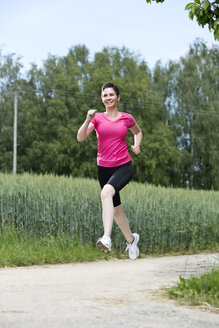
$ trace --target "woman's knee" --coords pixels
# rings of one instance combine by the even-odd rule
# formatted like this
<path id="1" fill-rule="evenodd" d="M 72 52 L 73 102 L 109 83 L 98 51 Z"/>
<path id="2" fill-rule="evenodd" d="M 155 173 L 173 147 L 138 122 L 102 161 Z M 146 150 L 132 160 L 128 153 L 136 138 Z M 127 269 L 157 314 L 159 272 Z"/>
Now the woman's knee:
<path id="1" fill-rule="evenodd" d="M 103 200 L 109 197 L 111 197 L 111 198 L 115 195 L 115 191 L 114 187 L 109 184 L 106 184 L 103 188 L 101 192 L 101 199 Z"/>

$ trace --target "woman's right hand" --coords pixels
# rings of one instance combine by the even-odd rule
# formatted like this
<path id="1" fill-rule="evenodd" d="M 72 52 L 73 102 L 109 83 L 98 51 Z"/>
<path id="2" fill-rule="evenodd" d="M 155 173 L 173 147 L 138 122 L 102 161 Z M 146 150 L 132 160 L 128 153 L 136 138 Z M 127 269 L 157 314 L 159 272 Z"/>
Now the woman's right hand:
<path id="1" fill-rule="evenodd" d="M 94 118 L 97 111 L 96 109 L 90 109 L 89 111 L 88 109 L 87 115 L 87 119 L 89 122 Z"/>

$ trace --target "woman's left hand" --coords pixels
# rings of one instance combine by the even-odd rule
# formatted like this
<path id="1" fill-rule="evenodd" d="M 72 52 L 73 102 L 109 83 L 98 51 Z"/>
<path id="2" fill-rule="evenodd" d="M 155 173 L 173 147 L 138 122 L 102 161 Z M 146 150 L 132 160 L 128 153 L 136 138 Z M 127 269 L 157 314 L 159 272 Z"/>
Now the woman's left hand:
<path id="1" fill-rule="evenodd" d="M 136 146 L 131 146 L 131 149 L 137 156 L 140 152 L 140 147 L 139 146 L 135 147 Z"/>

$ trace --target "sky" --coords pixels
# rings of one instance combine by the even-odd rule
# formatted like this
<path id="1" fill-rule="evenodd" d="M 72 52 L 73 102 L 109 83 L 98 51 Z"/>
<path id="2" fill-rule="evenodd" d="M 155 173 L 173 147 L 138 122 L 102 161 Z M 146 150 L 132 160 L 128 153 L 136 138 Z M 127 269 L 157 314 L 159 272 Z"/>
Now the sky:
<path id="1" fill-rule="evenodd" d="M 49 55 L 66 56 L 70 48 L 80 44 L 88 48 L 91 61 L 96 52 L 102 51 L 104 47 L 125 47 L 145 61 L 152 70 L 158 59 L 164 64 L 170 60 L 176 60 L 185 55 L 196 38 L 202 39 L 210 47 L 214 44 L 219 44 L 214 40 L 213 33 L 197 24 L 196 19 L 190 20 L 187 12 L 184 8 L 191 0 L 166 0 L 161 5 L 154 2 L 150 5 L 144 0 L 52 0 L 0 0 L 0 46 L 3 56 L 13 52 L 20 57 L 26 71 L 30 68 L 31 63 L 36 63 L 40 68 Z"/>

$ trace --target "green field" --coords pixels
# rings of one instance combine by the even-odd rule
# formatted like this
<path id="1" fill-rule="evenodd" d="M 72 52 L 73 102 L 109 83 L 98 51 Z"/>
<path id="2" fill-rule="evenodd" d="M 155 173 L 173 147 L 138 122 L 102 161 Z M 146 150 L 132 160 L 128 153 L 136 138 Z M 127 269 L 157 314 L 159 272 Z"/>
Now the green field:
<path id="1" fill-rule="evenodd" d="M 94 245 L 96 241 L 103 233 L 101 214 L 100 189 L 98 182 L 94 180 L 79 178 L 60 177 L 51 175 L 40 176 L 27 174 L 22 175 L 0 174 L 0 220 L 1 230 L 3 234 L 6 228 L 11 227 L 17 231 L 25 232 L 31 237 L 50 238 L 65 235 L 83 245 L 89 244 Z M 141 237 L 139 245 L 142 254 L 146 254 L 174 252 L 192 252 L 218 249 L 219 241 L 219 192 L 211 191 L 201 191 L 167 188 L 132 182 L 121 191 L 122 202 L 133 232 L 139 232 Z M 116 251 L 124 251 L 125 245 L 125 240 L 118 227 L 114 224 L 112 235 L 113 246 Z"/>

